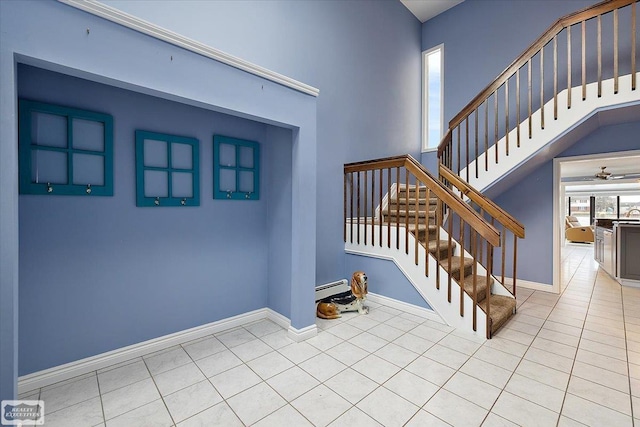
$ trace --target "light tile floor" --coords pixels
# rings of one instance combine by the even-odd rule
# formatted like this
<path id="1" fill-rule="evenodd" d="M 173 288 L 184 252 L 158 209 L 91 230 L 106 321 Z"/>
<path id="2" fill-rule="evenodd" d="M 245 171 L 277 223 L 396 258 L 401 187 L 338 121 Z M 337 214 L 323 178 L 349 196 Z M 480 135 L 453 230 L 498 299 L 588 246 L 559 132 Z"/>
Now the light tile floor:
<path id="1" fill-rule="evenodd" d="M 567 245 L 563 253 L 563 291 L 561 295 L 518 289 L 518 313 L 492 340 L 481 342 L 446 326 L 386 306 L 371 304 L 370 315 L 346 314 L 342 319 L 330 321 L 318 320 L 320 334 L 304 343 L 292 343 L 282 328 L 269 321 L 262 321 L 132 360 L 20 396 L 45 400 L 47 426 L 284 426 L 514 426 L 640 426 L 640 289 L 623 288 L 601 271 L 593 261 L 592 246 Z"/>

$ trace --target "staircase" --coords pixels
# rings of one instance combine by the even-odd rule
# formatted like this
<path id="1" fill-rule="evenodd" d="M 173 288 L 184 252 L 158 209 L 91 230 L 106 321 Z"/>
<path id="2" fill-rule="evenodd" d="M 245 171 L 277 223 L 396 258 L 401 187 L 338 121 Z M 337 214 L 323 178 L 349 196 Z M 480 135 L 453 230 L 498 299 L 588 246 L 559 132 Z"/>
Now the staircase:
<path id="1" fill-rule="evenodd" d="M 456 256 L 456 250 L 459 246 L 455 240 L 439 239 L 436 221 L 436 213 L 438 201 L 437 197 L 430 197 L 427 201 L 427 187 L 422 187 L 399 185 L 395 194 L 389 196 L 387 206 L 382 211 L 382 224 L 409 223 L 409 231 L 418 241 L 423 248 L 428 248 L 428 252 L 448 274 L 459 287 L 462 283 L 464 291 L 470 298 L 474 298 L 474 265 L 477 261 L 469 256 Z M 495 333 L 515 313 L 516 307 L 515 297 L 503 295 L 493 295 L 490 299 L 490 316 L 491 334 Z M 487 300 L 486 295 L 495 285 L 495 279 L 491 276 L 482 275 L 475 277 L 475 298 L 481 310 L 486 313 Z M 417 230 L 413 220 L 418 217 L 418 225 Z"/>
<path id="2" fill-rule="evenodd" d="M 507 264 L 504 254 L 506 234 L 514 232 L 516 237 L 524 238 L 524 228 L 505 212 L 452 175 L 448 184 L 434 177 L 413 157 L 407 155 L 344 165 L 345 178 L 344 183 L 345 251 L 349 253 L 392 260 L 434 311 L 450 326 L 488 338 L 505 323 L 515 310 L 515 280 L 509 288 L 503 286 Z M 458 190 L 465 191 L 469 200 L 465 201 L 448 185 L 459 186 Z M 502 275 L 493 275 L 493 269 L 500 271 Z M 448 173 L 443 165 L 442 175 Z"/>
<path id="3" fill-rule="evenodd" d="M 449 121 L 448 128 L 438 148 L 438 177 L 433 176 L 409 155 L 345 164 L 344 169 L 344 239 L 346 252 L 393 260 L 436 313 L 449 325 L 490 338 L 515 313 L 517 282 L 517 242 L 525 236 L 524 226 L 481 193 L 502 178 L 553 153 L 557 141 L 593 114 L 606 109 L 639 104 L 637 61 L 636 0 L 607 0 L 559 19 Z M 596 42 L 585 35 L 598 33 Z"/>

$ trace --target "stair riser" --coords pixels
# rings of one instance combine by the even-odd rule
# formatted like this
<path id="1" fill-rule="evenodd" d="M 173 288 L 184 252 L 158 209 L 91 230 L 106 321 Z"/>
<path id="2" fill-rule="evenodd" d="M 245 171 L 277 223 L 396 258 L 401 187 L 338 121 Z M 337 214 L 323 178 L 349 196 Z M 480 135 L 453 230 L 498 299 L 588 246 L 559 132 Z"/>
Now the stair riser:
<path id="1" fill-rule="evenodd" d="M 396 216 L 394 211 L 389 215 L 383 213 L 383 223 L 389 222 L 393 225 L 398 223 L 402 225 L 407 223 L 407 216 L 401 214 L 400 216 Z M 435 218 L 430 216 L 428 219 L 424 216 L 418 216 L 418 224 L 428 224 L 432 226 L 435 225 Z M 411 214 L 408 217 L 408 222 L 410 225 L 415 223 L 415 215 Z"/>
<path id="2" fill-rule="evenodd" d="M 403 206 L 407 204 L 407 198 L 403 198 L 397 199 L 398 198 L 394 198 L 389 201 L 390 206 L 395 206 L 399 203 L 402 207 Z M 418 199 L 417 203 L 422 207 L 426 206 L 428 204 L 427 203 L 426 199 L 422 198 Z M 414 198 L 409 198 L 408 201 L 409 206 L 414 206 L 416 203 L 416 199 Z M 435 199 L 429 203 L 431 209 L 435 208 L 436 203 Z"/>
<path id="3" fill-rule="evenodd" d="M 384 216 L 398 217 L 404 218 L 408 216 L 410 218 L 415 218 L 415 210 L 409 210 L 408 214 L 407 211 L 403 209 L 397 210 L 391 209 L 389 210 L 384 210 L 383 213 Z M 435 212 L 427 212 L 423 210 L 418 210 L 418 218 L 426 218 L 427 216 L 430 218 L 435 218 Z"/>
<path id="4" fill-rule="evenodd" d="M 404 197 L 400 197 L 398 198 L 394 198 L 389 201 L 390 206 L 394 206 L 400 203 L 400 206 L 406 206 L 408 200 Z M 437 205 L 437 199 L 429 199 L 429 205 L 431 210 L 435 209 Z M 422 207 L 426 206 L 427 202 L 425 198 L 418 199 L 418 204 Z M 416 202 L 415 198 L 409 198 L 408 201 L 409 206 L 415 206 Z"/>
<path id="5" fill-rule="evenodd" d="M 415 198 L 418 193 L 415 188 L 412 188 L 407 191 L 407 189 L 405 188 L 399 188 L 397 193 L 398 197 L 406 197 L 408 193 L 409 198 L 410 197 L 414 197 Z M 427 191 L 426 188 L 421 188 L 419 192 L 419 197 L 422 198 L 426 198 Z"/>
<path id="6" fill-rule="evenodd" d="M 463 273 L 463 277 L 470 276 L 473 272 L 473 267 L 471 266 L 467 266 L 469 267 L 465 267 Z M 459 281 L 460 279 L 460 270 L 453 270 L 455 271 L 451 272 L 451 276 L 455 279 Z M 447 260 L 443 261 L 446 266 Z"/>

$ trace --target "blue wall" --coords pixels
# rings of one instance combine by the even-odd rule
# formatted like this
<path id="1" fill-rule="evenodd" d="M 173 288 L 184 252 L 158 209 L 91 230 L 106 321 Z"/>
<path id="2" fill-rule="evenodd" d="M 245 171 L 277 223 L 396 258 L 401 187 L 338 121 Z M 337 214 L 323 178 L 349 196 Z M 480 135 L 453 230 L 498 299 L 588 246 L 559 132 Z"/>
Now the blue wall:
<path id="1" fill-rule="evenodd" d="M 508 66 L 535 40 L 560 17 L 599 2 L 592 0 L 561 0 L 529 1 L 467 0 L 462 3 L 423 24 L 422 29 L 422 51 L 444 43 L 444 65 L 445 87 L 444 114 L 446 123 Z"/>
<path id="2" fill-rule="evenodd" d="M 361 270 L 366 272 L 368 279 L 368 290 L 373 293 L 425 308 L 430 310 L 430 306 L 425 301 L 415 288 L 393 261 L 351 254 L 346 254 L 346 266 L 349 273 L 348 278 L 355 271 Z"/>
<path id="3" fill-rule="evenodd" d="M 553 159 L 538 168 L 522 180 L 516 182 L 506 191 L 494 198 L 495 202 L 525 225 L 527 238 L 518 242 L 518 278 L 545 284 L 552 284 L 553 274 Z M 577 142 L 555 158 L 559 158 L 602 153 L 613 153 L 623 151 L 640 149 L 638 138 L 640 134 L 640 121 L 635 122 L 601 127 Z"/>
<path id="4" fill-rule="evenodd" d="M 270 277 L 281 286 L 290 284 L 291 213 L 291 130 L 269 130 L 271 126 L 31 67 L 20 65 L 18 69 L 19 97 L 108 113 L 114 117 L 114 197 L 20 196 L 20 337 L 19 362 L 22 375 L 267 306 Z M 201 202 L 199 207 L 175 208 L 137 208 L 135 204 L 135 172 L 134 133 L 136 129 L 194 137 L 200 140 Z M 261 200 L 255 201 L 213 200 L 212 137 L 213 133 L 258 141 L 262 144 Z M 289 304 L 278 304 L 274 308 L 289 318 Z"/>
<path id="5" fill-rule="evenodd" d="M 422 24 L 422 50 L 444 43 L 444 117 L 446 123 L 508 66 L 521 53 L 560 17 L 597 3 L 592 0 L 576 0 L 572 1 L 550 0 L 544 2 L 526 1 L 468 0 Z M 525 225 L 527 237 L 518 243 L 518 276 L 524 280 L 552 284 L 552 265 L 553 173 L 552 160 L 541 166 L 519 182 L 510 183 L 511 187 L 493 200 Z M 637 123 L 602 128 L 575 144 L 560 156 L 596 153 L 638 148 L 637 137 L 633 138 L 633 129 L 637 129 Z M 436 167 L 436 153 L 430 152 L 422 155 L 422 163 L 431 167 Z M 588 81 L 593 79 L 595 62 L 588 59 Z M 579 46 L 574 40 L 573 51 L 574 64 L 578 64 Z M 611 49 L 612 41 L 604 39 L 604 49 Z M 527 194 L 527 203 L 523 203 L 522 194 Z M 559 56 L 561 62 L 566 57 L 565 53 Z M 593 33 L 588 31 L 588 37 L 592 39 Z M 608 17 L 603 26 L 609 25 Z"/>
<path id="6" fill-rule="evenodd" d="M 13 398 L 16 394 L 18 339 L 18 238 L 16 62 L 21 62 L 128 89 L 289 128 L 291 136 L 291 178 L 290 271 L 279 276 L 267 267 L 270 282 L 278 277 L 291 283 L 281 285 L 282 299 L 266 298 L 275 309 L 288 305 L 293 328 L 304 328 L 314 323 L 313 285 L 345 276 L 341 210 L 342 166 L 343 162 L 418 151 L 420 112 L 420 24 L 398 1 L 364 2 L 255 2 L 247 8 L 247 2 L 193 2 L 197 7 L 189 11 L 184 2 L 131 2 L 118 5 L 141 9 L 140 16 L 159 22 L 169 18 L 170 24 L 160 23 L 211 45 L 321 88 L 322 96 L 315 98 L 132 31 L 57 2 L 49 0 L 36 2 L 0 2 L 0 234 L 0 398 Z M 267 208 L 267 215 L 278 215 L 290 204 L 286 201 Z M 287 220 L 281 218 L 268 225 L 268 236 L 281 235 L 277 225 Z M 267 132 L 266 140 L 281 141 L 281 136 Z M 322 170 L 322 182 L 317 184 L 316 170 Z M 273 181 L 286 184 L 286 176 Z"/>
<path id="7" fill-rule="evenodd" d="M 289 221 L 290 241 L 273 246 L 278 250 L 291 250 L 286 257 L 289 271 L 279 276 L 290 282 L 280 286 L 286 301 L 296 301 L 287 307 L 292 326 L 298 329 L 314 324 L 315 230 L 316 184 L 316 98 L 195 54 L 179 49 L 53 1 L 35 2 L 0 2 L 0 153 L 0 300 L 0 399 L 11 399 L 17 395 L 18 357 L 18 286 L 19 282 L 17 117 L 17 63 L 27 63 L 100 82 L 185 103 L 285 127 L 291 129 L 285 137 L 278 133 L 265 135 L 268 141 L 287 143 L 290 147 L 288 157 L 291 168 L 291 200 L 277 204 L 283 209 L 290 205 Z M 274 182 L 286 182 L 277 172 L 273 177 Z M 282 153 L 274 152 L 269 156 L 278 160 Z M 172 302 L 165 298 L 161 301 L 169 308 Z M 261 271 L 271 276 L 268 268 Z"/>
<path id="8" fill-rule="evenodd" d="M 505 69 L 534 41 L 560 17 L 599 2 L 594 0 L 564 0 L 524 1 L 480 0 L 467 0 L 422 24 L 422 51 L 444 43 L 444 120 L 446 129 L 450 120 Z M 422 155 L 422 163 L 430 167 L 435 167 L 436 152 L 429 152 Z"/>
<path id="9" fill-rule="evenodd" d="M 398 0 L 371 1 L 221 1 L 104 1 L 108 5 L 224 51 L 319 88 L 318 109 L 318 150 L 317 261 L 316 283 L 321 284 L 350 275 L 345 270 L 342 215 L 342 167 L 344 163 L 408 153 L 418 155 L 420 147 L 420 96 L 421 92 L 420 23 Z"/>
<path id="10" fill-rule="evenodd" d="M 266 128 L 265 145 L 270 146 L 263 156 L 263 163 L 267 168 L 267 175 L 266 179 L 270 187 L 267 209 L 268 222 L 267 226 L 268 276 L 269 290 L 267 296 L 267 306 L 289 318 L 291 303 L 291 255 L 292 246 L 291 211 L 292 175 L 291 171 L 292 155 L 292 130 L 270 126 Z"/>

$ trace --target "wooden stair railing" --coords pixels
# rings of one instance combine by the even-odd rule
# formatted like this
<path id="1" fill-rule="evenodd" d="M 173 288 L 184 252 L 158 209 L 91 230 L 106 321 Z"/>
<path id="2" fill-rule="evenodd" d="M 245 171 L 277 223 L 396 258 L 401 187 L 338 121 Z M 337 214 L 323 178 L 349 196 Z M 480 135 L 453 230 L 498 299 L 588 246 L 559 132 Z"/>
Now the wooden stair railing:
<path id="1" fill-rule="evenodd" d="M 620 76 L 629 73 L 631 90 L 636 90 L 637 34 L 637 0 L 607 0 L 559 19 L 515 60 L 452 119 L 445 134 L 438 147 L 438 161 L 459 175 L 463 169 L 468 182 L 472 167 L 467 167 L 475 161 L 475 175 L 477 179 L 480 172 L 480 156 L 484 154 L 484 173 L 489 172 L 491 162 L 499 163 L 499 151 L 509 155 L 510 143 L 519 148 L 527 134 L 530 140 L 537 127 L 545 129 L 545 119 L 558 119 L 560 115 L 558 98 L 560 93 L 566 89 L 566 107 L 570 110 L 572 103 L 572 80 L 580 81 L 582 100 L 586 100 L 588 84 L 597 82 L 597 98 L 603 95 L 603 79 L 613 79 L 613 93 L 618 94 Z M 552 100 L 552 117 L 546 115 L 544 104 Z M 495 159 L 490 161 L 489 149 L 494 147 Z M 509 134 L 515 130 L 515 141 L 509 141 Z M 498 143 L 504 139 L 503 145 L 498 151 Z M 526 122 L 527 129 L 521 130 L 521 125 Z M 612 42 L 603 43 L 603 32 L 606 32 L 604 39 Z M 521 74 L 526 74 L 526 81 L 522 81 Z M 537 110 L 536 117 L 536 125 L 532 117 Z M 578 67 L 573 66 L 574 62 L 581 63 Z"/>
<path id="2" fill-rule="evenodd" d="M 344 165 L 344 242 L 391 248 L 394 234 L 396 249 L 409 254 L 409 233 L 414 236 L 415 265 L 419 264 L 418 244 L 425 248 L 425 276 L 435 275 L 435 288 L 446 286 L 448 302 L 451 303 L 454 296 L 454 284 L 458 284 L 460 316 L 464 316 L 464 298 L 466 292 L 472 300 L 473 330 L 477 330 L 477 307 L 485 311 L 487 322 L 485 326 L 487 339 L 504 321 L 491 318 L 492 299 L 499 301 L 500 296 L 491 296 L 493 260 L 494 249 L 501 247 L 501 234 L 493 225 L 471 206 L 462 200 L 457 194 L 428 172 L 419 162 L 409 155 L 399 156 Z M 429 257 L 434 258 L 439 266 L 449 273 L 444 284 L 438 267 L 434 272 L 429 272 Z M 402 207 L 397 196 L 394 207 L 390 197 L 394 191 L 398 195 L 403 192 Z M 405 248 L 400 247 L 401 233 L 405 234 Z M 509 309 L 515 308 L 515 301 L 511 298 L 513 304 Z M 459 250 L 454 255 L 457 244 Z"/>
<path id="3" fill-rule="evenodd" d="M 501 227 L 501 244 L 499 250 L 499 257 L 494 258 L 494 272 L 500 272 L 500 283 L 511 292 L 514 297 L 516 296 L 517 260 L 517 240 L 525 238 L 525 229 L 523 225 L 507 212 L 462 179 L 452 171 L 442 164 L 439 165 L 439 174 L 441 179 L 446 186 L 453 186 L 465 197 L 469 199 L 471 206 L 478 210 L 482 216 L 495 226 L 496 221 Z M 511 281 L 511 285 L 507 286 L 505 282 L 505 274 L 508 260 L 511 264 L 512 274 Z M 513 241 L 512 246 L 509 246 L 508 234 L 513 235 Z"/>

